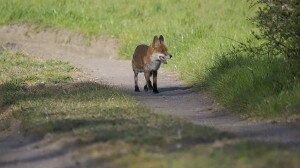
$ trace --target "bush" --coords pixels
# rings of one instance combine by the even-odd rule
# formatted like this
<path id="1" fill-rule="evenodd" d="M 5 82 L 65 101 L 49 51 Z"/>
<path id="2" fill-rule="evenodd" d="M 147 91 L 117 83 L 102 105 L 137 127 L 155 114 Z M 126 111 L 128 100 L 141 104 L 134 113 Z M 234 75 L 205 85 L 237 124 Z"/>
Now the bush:
<path id="1" fill-rule="evenodd" d="M 254 2 L 260 6 L 257 12 L 257 15 L 253 19 L 254 22 L 259 29 L 259 35 L 254 35 L 259 39 L 263 39 L 263 43 L 261 46 L 265 52 L 266 51 L 269 56 L 275 57 L 281 54 L 289 64 L 294 76 L 299 76 L 300 72 L 300 9 L 300 0 L 257 0 Z"/>

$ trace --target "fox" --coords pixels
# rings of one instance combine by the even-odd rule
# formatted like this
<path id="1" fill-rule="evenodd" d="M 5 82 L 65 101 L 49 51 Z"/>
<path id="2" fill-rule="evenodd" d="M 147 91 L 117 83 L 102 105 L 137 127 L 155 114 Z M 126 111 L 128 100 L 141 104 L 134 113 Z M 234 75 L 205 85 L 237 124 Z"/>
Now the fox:
<path id="1" fill-rule="evenodd" d="M 167 59 L 169 59 L 173 56 L 168 52 L 167 46 L 166 48 L 164 41 L 164 38 L 161 34 L 159 37 L 155 35 L 151 44 L 150 45 L 142 44 L 137 46 L 133 54 L 132 63 L 132 67 L 134 74 L 135 93 L 136 92 L 140 92 L 140 90 L 138 84 L 138 74 L 140 73 L 144 73 L 144 78 L 145 76 L 146 83 L 144 87 L 144 91 L 153 90 L 153 93 L 159 93 L 157 86 L 157 71 L 159 70 L 161 63 L 166 64 L 167 64 Z M 150 78 L 153 74 L 153 87 Z"/>

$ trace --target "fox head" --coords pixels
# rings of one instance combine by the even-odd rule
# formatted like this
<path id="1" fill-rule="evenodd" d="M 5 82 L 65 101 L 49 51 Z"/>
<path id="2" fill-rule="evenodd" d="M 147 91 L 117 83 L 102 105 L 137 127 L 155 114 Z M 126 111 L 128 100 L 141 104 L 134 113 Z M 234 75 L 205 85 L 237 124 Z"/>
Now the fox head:
<path id="1" fill-rule="evenodd" d="M 152 60 L 159 61 L 165 64 L 167 64 L 167 59 L 169 59 L 173 56 L 172 55 L 168 53 L 168 50 L 164 43 L 164 38 L 161 34 L 158 38 L 158 36 L 154 36 L 154 37 L 153 41 L 151 45 L 151 49 L 152 53 L 151 54 Z"/>

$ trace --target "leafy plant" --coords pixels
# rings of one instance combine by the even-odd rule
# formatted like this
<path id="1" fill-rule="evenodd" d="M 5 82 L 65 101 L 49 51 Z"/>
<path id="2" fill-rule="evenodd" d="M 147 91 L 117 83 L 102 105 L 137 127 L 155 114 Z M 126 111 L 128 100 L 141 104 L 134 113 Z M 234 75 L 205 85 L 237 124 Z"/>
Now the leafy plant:
<path id="1" fill-rule="evenodd" d="M 253 19 L 254 22 L 259 29 L 259 34 L 255 34 L 256 38 L 265 40 L 261 46 L 268 54 L 270 56 L 275 57 L 279 55 L 283 56 L 289 64 L 294 76 L 299 76 L 300 64 L 300 0 L 258 0 L 253 3 L 260 6 L 258 9 L 257 14 Z"/>

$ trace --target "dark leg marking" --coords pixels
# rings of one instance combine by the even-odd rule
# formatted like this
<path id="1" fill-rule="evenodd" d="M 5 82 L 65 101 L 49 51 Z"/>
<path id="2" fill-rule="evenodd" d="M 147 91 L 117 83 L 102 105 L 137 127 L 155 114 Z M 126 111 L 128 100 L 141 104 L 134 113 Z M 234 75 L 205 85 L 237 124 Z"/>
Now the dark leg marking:
<path id="1" fill-rule="evenodd" d="M 151 82 L 150 79 L 147 83 L 149 90 L 153 90 L 153 87 Z"/>

